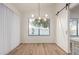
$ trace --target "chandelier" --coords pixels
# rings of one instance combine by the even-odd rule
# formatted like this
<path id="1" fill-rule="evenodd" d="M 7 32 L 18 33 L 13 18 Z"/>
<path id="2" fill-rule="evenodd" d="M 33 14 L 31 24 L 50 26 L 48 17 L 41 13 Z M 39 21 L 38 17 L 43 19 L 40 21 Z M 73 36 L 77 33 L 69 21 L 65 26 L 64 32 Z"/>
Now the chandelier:
<path id="1" fill-rule="evenodd" d="M 39 26 L 40 27 L 41 26 L 45 28 L 47 28 L 49 24 L 49 20 L 48 22 L 49 19 L 48 14 L 45 14 L 44 17 L 41 17 L 40 14 L 41 11 L 39 10 L 41 10 L 40 5 L 40 3 L 38 3 L 38 14 L 39 16 L 35 18 L 35 15 L 33 14 L 32 13 L 31 17 L 34 18 L 33 25 L 35 26 Z"/>

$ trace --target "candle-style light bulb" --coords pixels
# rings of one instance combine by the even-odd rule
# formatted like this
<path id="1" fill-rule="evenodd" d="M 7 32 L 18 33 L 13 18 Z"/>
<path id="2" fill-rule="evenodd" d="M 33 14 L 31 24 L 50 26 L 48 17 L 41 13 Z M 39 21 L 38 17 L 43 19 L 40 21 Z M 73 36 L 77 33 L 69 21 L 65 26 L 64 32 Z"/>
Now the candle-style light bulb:
<path id="1" fill-rule="evenodd" d="M 48 14 L 45 14 L 45 17 L 48 18 Z"/>
<path id="2" fill-rule="evenodd" d="M 46 17 L 45 19 L 44 17 L 44 21 L 47 21 Z"/>
<path id="3" fill-rule="evenodd" d="M 31 16 L 33 19 L 34 15 L 34 14 L 32 14 Z"/>
<path id="4" fill-rule="evenodd" d="M 42 17 L 39 17 L 39 21 L 41 18 Z"/>

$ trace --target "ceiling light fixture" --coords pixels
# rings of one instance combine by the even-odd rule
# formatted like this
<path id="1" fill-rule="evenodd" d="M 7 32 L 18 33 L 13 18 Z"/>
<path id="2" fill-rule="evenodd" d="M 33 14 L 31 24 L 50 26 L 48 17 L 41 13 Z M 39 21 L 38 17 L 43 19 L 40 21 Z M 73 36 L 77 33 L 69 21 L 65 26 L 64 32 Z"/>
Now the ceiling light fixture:
<path id="1" fill-rule="evenodd" d="M 33 23 L 33 24 L 37 26 L 38 25 L 39 26 L 43 25 L 42 26 L 46 28 L 48 26 L 49 20 L 48 22 L 49 18 L 49 17 L 47 13 L 46 12 L 44 16 L 41 16 L 41 6 L 39 2 L 38 4 L 38 17 L 34 17 L 36 16 L 33 14 L 31 16 L 33 20 L 34 18 Z"/>
<path id="2" fill-rule="evenodd" d="M 39 2 L 38 5 L 38 14 L 39 16 L 36 18 L 34 18 L 40 20 L 40 19 L 44 20 L 44 18 L 46 22 L 47 18 L 49 18 L 47 13 L 46 15 L 45 13 L 44 17 L 41 17 L 41 13 L 40 15 L 41 12 L 41 6 Z M 33 18 L 36 16 L 33 14 L 30 16 Z"/>

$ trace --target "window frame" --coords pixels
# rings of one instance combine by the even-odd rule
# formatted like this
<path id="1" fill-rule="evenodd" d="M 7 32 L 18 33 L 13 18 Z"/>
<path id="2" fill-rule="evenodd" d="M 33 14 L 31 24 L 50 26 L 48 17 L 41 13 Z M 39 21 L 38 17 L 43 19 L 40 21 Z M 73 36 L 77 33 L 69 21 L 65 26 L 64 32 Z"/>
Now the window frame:
<path id="1" fill-rule="evenodd" d="M 49 34 L 47 35 L 30 35 L 29 32 L 29 19 L 31 18 L 28 18 L 28 36 L 50 36 L 50 18 L 49 21 Z"/>
<path id="2" fill-rule="evenodd" d="M 69 29 L 70 27 L 70 22 L 75 21 L 77 21 L 76 27 L 77 25 L 76 29 L 76 33 L 77 31 L 76 35 L 70 35 L 70 37 L 79 37 L 79 32 L 78 34 L 79 31 L 78 30 L 79 18 L 70 18 L 69 23 Z"/>

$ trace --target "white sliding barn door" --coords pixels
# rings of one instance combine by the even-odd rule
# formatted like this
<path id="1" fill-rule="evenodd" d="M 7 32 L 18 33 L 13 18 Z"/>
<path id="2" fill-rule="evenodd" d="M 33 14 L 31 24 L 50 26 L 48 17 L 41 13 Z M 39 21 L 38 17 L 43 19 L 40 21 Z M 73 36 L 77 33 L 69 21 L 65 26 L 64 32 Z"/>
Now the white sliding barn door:
<path id="1" fill-rule="evenodd" d="M 69 53 L 69 45 L 68 32 L 68 9 L 64 8 L 66 9 L 64 9 L 58 14 L 57 19 L 57 30 L 56 28 L 57 32 L 56 30 L 57 34 L 56 32 L 57 36 L 57 45 L 59 45 L 62 49 L 68 53 Z M 66 4 L 59 4 L 58 7 L 59 9 L 58 10 L 62 9 L 65 5 Z"/>

